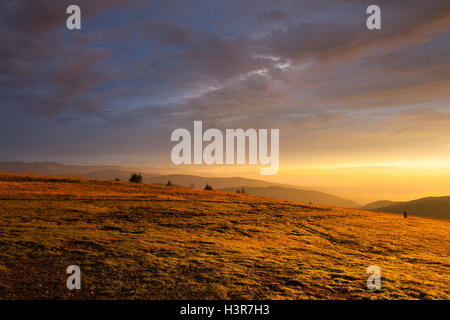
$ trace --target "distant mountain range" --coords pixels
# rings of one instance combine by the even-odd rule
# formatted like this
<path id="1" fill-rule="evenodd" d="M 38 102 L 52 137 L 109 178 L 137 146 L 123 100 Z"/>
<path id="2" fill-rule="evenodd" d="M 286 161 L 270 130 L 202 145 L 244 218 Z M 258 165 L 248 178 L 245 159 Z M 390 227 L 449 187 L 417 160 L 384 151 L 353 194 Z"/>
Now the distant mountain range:
<path id="1" fill-rule="evenodd" d="M 35 174 L 48 176 L 77 175 L 83 175 L 92 172 L 106 170 L 123 170 L 124 168 L 117 166 L 108 166 L 102 165 L 98 166 L 94 165 L 65 165 L 60 163 L 54 162 L 23 162 L 15 161 L 13 162 L 0 162 L 0 172 L 5 172 L 21 174 L 31 173 Z"/>
<path id="2" fill-rule="evenodd" d="M 439 218 L 450 219 L 450 196 L 445 196 L 441 197 L 428 197 L 410 201 L 401 202 L 397 202 L 386 200 L 379 201 L 370 203 L 360 208 L 362 209 L 386 212 L 399 213 L 407 212 L 410 215 Z"/>
<path id="3" fill-rule="evenodd" d="M 298 189 L 279 186 L 257 187 L 244 186 L 238 189 L 244 188 L 245 192 L 246 193 L 263 197 L 267 197 L 298 202 L 317 204 L 324 204 L 332 206 L 354 208 L 358 207 L 358 204 L 350 200 L 340 198 L 326 193 L 315 191 Z M 237 192 L 237 188 L 224 188 L 223 191 L 230 192 Z"/>
<path id="4" fill-rule="evenodd" d="M 388 200 L 379 200 L 381 201 L 372 202 L 360 208 L 363 209 L 368 210 L 372 210 L 380 208 L 389 206 L 394 205 L 401 202 L 396 202 Z"/>
<path id="5" fill-rule="evenodd" d="M 162 174 L 142 173 L 144 183 L 165 184 L 170 180 L 172 184 L 177 185 L 201 189 L 207 184 L 212 185 L 214 189 L 219 189 L 225 191 L 236 192 L 236 189 L 244 187 L 247 193 L 260 196 L 269 197 L 277 199 L 335 206 L 353 208 L 358 208 L 360 204 L 325 193 L 316 191 L 306 190 L 299 187 L 268 182 L 261 180 L 236 177 L 203 177 L 194 175 L 176 174 Z M 128 168 L 117 166 L 96 166 L 66 165 L 55 162 L 35 162 L 31 163 L 19 162 L 0 162 L 0 172 L 18 173 L 19 174 L 31 173 L 48 176 L 79 176 L 91 179 L 106 180 L 114 180 L 116 177 L 123 181 L 127 181 L 132 173 L 140 172 L 134 168 Z"/>

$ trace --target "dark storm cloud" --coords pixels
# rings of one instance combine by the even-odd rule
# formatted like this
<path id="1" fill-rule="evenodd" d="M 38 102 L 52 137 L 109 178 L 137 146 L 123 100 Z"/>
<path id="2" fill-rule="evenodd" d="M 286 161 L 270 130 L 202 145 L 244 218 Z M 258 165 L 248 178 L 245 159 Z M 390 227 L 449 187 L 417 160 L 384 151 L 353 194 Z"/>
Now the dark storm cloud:
<path id="1" fill-rule="evenodd" d="M 267 23 L 279 21 L 283 21 L 288 19 L 289 18 L 289 14 L 287 12 L 278 10 L 270 10 L 272 11 L 267 11 L 263 13 L 258 17 L 258 21 L 262 23 Z"/>
<path id="2" fill-rule="evenodd" d="M 94 99 L 90 98 L 89 91 L 103 84 L 113 81 L 119 77 L 118 73 L 100 64 L 111 56 L 110 50 L 99 48 L 91 48 L 83 37 L 69 33 L 65 30 L 66 10 L 71 1 L 52 1 L 38 0 L 36 1 L 4 1 L 0 6 L 0 19 L 2 23 L 1 33 L 2 45 L 0 50 L 1 94 L 11 107 L 25 107 L 33 113 L 55 114 L 74 109 L 85 110 L 102 109 L 101 93 Z M 78 1 L 79 5 L 83 7 L 82 16 L 87 18 L 117 5 L 125 5 L 127 1 L 104 1 Z"/>
<path id="3" fill-rule="evenodd" d="M 450 66 L 447 61 L 449 54 L 450 6 L 448 0 L 376 1 L 382 8 L 382 31 L 370 31 L 365 27 L 366 9 L 373 2 L 362 0 L 287 1 L 259 0 L 233 1 L 165 1 L 80 0 L 75 2 L 82 8 L 83 31 L 72 32 L 65 29 L 66 7 L 73 1 L 3 1 L 0 5 L 0 89 L 1 113 L 6 115 L 14 110 L 15 118 L 6 124 L 12 133 L 21 113 L 25 123 L 32 123 L 50 119 L 60 121 L 64 119 L 74 132 L 88 123 L 114 128 L 123 141 L 141 132 L 147 134 L 144 124 L 151 128 L 182 126 L 202 118 L 208 126 L 225 127 L 282 127 L 288 130 L 320 130 L 322 125 L 336 131 L 352 127 L 352 121 L 369 121 L 371 116 L 367 112 L 376 109 L 383 109 L 381 125 L 388 125 L 388 118 L 408 121 L 396 108 L 426 102 L 439 116 L 437 101 L 446 99 L 450 90 Z M 113 142 L 95 126 L 87 130 L 104 145 Z M 427 123 L 439 120 L 437 116 L 427 117 Z M 427 116 L 418 112 L 416 119 Z"/>
<path id="4" fill-rule="evenodd" d="M 149 96 L 159 90 L 162 83 L 173 90 L 219 85 L 256 70 L 271 69 L 273 75 L 278 69 L 273 67 L 287 61 L 294 63 L 303 63 L 309 60 L 343 61 L 386 48 L 390 49 L 395 46 L 427 41 L 427 37 L 443 28 L 449 20 L 450 8 L 446 1 L 430 1 L 431 5 L 418 1 L 409 1 L 407 6 L 399 2 L 380 2 L 386 12 L 383 33 L 375 34 L 367 31 L 363 26 L 366 1 L 328 1 L 326 8 L 309 1 L 296 2 L 280 1 L 274 9 L 261 7 L 272 2 L 244 3 L 232 3 L 230 7 L 243 7 L 244 14 L 248 15 L 246 8 L 253 4 L 255 18 L 261 20 L 279 21 L 290 20 L 281 28 L 276 28 L 262 35 L 227 36 L 217 31 L 200 28 L 194 24 L 189 26 L 172 20 L 125 20 L 116 26 L 74 35 L 64 31 L 65 19 L 64 10 L 70 1 L 41 1 L 6 2 L 2 5 L 5 27 L 5 39 L 12 46 L 2 46 L 2 73 L 7 75 L 2 82 L 6 88 L 21 83 L 39 90 L 28 99 L 36 99 L 35 110 L 54 110 L 58 112 L 68 109 L 84 109 L 78 105 L 87 97 L 86 92 L 125 77 L 119 70 L 136 79 L 128 94 L 138 96 Z M 156 55 L 152 55 L 153 47 L 149 47 L 149 54 L 142 57 L 139 64 L 132 65 L 125 58 L 121 61 L 113 60 L 110 50 L 91 47 L 97 40 L 101 42 L 109 38 L 112 45 L 129 37 L 137 37 L 144 42 L 154 42 L 159 49 Z M 123 9 L 141 4 L 136 1 L 79 1 L 84 17 L 94 16 L 120 4 Z M 299 15 L 297 21 L 290 19 L 283 6 Z M 163 4 L 156 6 L 174 12 L 175 3 Z M 232 16 L 238 22 L 252 17 L 240 16 L 237 10 Z M 100 100 L 98 107 L 86 109 L 103 111 Z M 22 94 L 9 90 L 17 100 Z M 119 45 L 120 53 L 128 49 Z M 277 57 L 277 62 L 266 57 Z M 57 94 L 46 95 L 46 90 Z"/>
<path id="5" fill-rule="evenodd" d="M 299 61 L 303 61 L 312 58 L 322 60 L 340 61 L 348 59 L 354 59 L 362 55 L 370 53 L 375 50 L 391 49 L 399 46 L 427 42 L 433 33 L 448 31 L 450 22 L 450 6 L 447 0 L 434 0 L 426 4 L 422 1 L 379 1 L 378 3 L 383 9 L 382 31 L 377 33 L 365 29 L 365 19 L 361 19 L 361 14 L 370 3 L 366 1 L 350 1 L 346 3 L 342 1 L 335 1 L 329 6 L 329 10 L 342 19 L 337 24 L 334 18 L 330 19 L 300 21 L 268 35 L 263 40 L 271 54 Z M 354 8 L 348 5 L 354 3 Z"/>
<path id="6" fill-rule="evenodd" d="M 191 122 L 197 119 L 202 119 L 205 123 L 205 125 L 225 127 L 236 126 L 242 126 L 247 127 L 252 125 L 257 126 L 272 120 L 268 115 L 277 112 L 274 107 L 281 104 L 286 97 L 287 94 L 279 84 L 262 75 L 254 74 L 244 79 L 230 83 L 220 88 L 209 91 L 197 97 L 185 99 L 181 102 L 164 105 L 151 105 L 140 108 L 129 114 L 125 121 L 131 121 L 131 119 L 147 119 L 151 117 L 160 119 L 173 127 L 181 126 Z"/>

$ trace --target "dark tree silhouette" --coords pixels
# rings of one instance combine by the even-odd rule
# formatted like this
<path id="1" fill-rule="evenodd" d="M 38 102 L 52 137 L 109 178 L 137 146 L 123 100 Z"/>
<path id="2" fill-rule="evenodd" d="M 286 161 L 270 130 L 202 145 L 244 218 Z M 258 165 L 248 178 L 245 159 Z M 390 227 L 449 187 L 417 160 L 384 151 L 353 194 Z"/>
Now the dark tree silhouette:
<path id="1" fill-rule="evenodd" d="M 135 174 L 132 174 L 129 180 L 129 182 L 136 183 L 142 183 L 143 178 L 141 174 L 133 173 Z"/>
<path id="2" fill-rule="evenodd" d="M 210 184 L 205 184 L 207 185 L 204 187 L 204 190 L 213 190 L 212 186 L 208 185 Z"/>

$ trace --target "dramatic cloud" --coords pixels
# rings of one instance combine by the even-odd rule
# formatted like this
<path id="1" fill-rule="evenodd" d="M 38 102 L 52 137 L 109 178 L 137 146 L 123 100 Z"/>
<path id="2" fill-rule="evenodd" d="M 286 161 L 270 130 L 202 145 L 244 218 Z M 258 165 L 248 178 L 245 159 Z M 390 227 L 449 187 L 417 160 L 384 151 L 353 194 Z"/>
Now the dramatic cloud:
<path id="1" fill-rule="evenodd" d="M 0 77 L 1 125 L 6 135 L 2 135 L 0 147 L 8 151 L 7 158 L 52 154 L 54 158 L 69 154 L 92 159 L 107 155 L 136 157 L 151 150 L 155 158 L 166 159 L 170 131 L 178 127 L 190 127 L 193 120 L 203 120 L 206 126 L 222 128 L 246 127 L 281 128 L 283 157 L 293 164 L 301 151 L 312 162 L 317 153 L 337 160 L 346 151 L 363 162 L 380 147 L 414 150 L 414 143 L 404 143 L 407 136 L 414 136 L 418 143 L 439 151 L 449 143 L 444 128 L 449 125 L 450 73 L 450 7 L 447 0 L 377 1 L 382 9 L 382 30 L 369 31 L 365 26 L 367 6 L 373 3 L 364 0 L 314 1 L 287 0 L 209 1 L 163 1 L 77 0 L 82 10 L 82 31 L 70 31 L 65 28 L 66 8 L 72 1 L 18 0 L 0 3 Z"/>

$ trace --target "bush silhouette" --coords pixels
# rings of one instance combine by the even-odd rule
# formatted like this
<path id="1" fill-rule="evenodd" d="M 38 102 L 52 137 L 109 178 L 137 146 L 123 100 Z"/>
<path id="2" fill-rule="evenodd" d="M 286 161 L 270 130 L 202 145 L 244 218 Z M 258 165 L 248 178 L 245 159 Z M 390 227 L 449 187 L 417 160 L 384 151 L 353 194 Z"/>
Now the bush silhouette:
<path id="1" fill-rule="evenodd" d="M 204 187 L 204 190 L 213 190 L 212 186 L 208 185 L 210 184 L 205 184 L 207 185 Z"/>
<path id="2" fill-rule="evenodd" d="M 173 186 L 173 185 L 169 179 L 166 185 L 167 186 Z"/>
<path id="3" fill-rule="evenodd" d="M 116 182 L 120 182 L 121 181 L 120 178 L 116 177 L 115 180 Z"/>
<path id="4" fill-rule="evenodd" d="M 129 182 L 136 183 L 142 183 L 142 181 L 143 179 L 141 174 L 133 173 L 135 174 L 132 174 L 129 180 Z"/>

